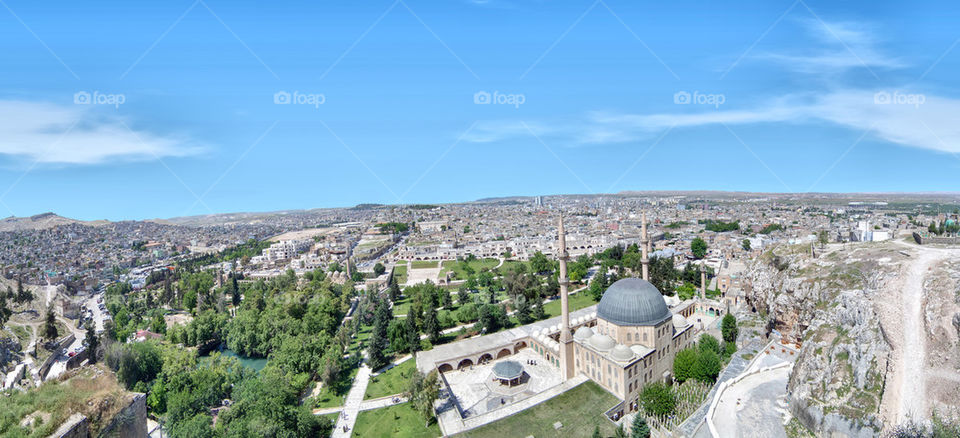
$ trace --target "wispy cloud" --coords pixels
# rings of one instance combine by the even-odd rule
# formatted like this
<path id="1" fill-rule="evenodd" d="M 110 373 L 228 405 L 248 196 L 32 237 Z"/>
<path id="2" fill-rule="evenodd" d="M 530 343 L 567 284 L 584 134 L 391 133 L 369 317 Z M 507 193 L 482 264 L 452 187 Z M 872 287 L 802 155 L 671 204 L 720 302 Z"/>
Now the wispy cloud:
<path id="1" fill-rule="evenodd" d="M 868 24 L 859 22 L 828 22 L 815 19 L 800 20 L 803 29 L 817 44 L 806 50 L 796 51 L 770 52 L 759 54 L 757 58 L 773 60 L 783 65 L 786 69 L 808 74 L 835 74 L 853 69 L 864 68 L 898 69 L 909 66 L 903 59 L 887 55 L 879 48 L 880 42 L 875 29 Z"/>
<path id="2" fill-rule="evenodd" d="M 100 109 L 82 105 L 70 106 L 22 101 L 0 100 L 0 132 L 4 133 L 0 141 L 0 154 L 11 158 L 40 164 L 75 165 L 94 165 L 120 161 L 142 161 L 160 158 L 192 156 L 202 152 L 204 147 L 191 139 L 136 130 L 135 124 Z"/>
<path id="3" fill-rule="evenodd" d="M 529 124 L 539 137 L 556 139 L 558 144 L 579 145 L 621 143 L 648 138 L 665 129 L 673 127 L 677 129 L 704 126 L 768 124 L 773 123 L 808 124 L 826 123 L 845 127 L 861 132 L 872 127 L 871 135 L 880 140 L 900 145 L 943 152 L 960 153 L 960 126 L 951 115 L 960 113 L 960 100 L 938 96 L 918 94 L 900 90 L 843 90 L 820 94 L 787 95 L 747 109 L 710 111 L 694 113 L 627 114 L 623 113 L 591 113 L 577 121 L 567 120 L 551 124 L 542 122 Z M 468 141 L 477 142 L 490 142 L 528 135 L 517 122 L 495 121 L 478 124 Z"/>

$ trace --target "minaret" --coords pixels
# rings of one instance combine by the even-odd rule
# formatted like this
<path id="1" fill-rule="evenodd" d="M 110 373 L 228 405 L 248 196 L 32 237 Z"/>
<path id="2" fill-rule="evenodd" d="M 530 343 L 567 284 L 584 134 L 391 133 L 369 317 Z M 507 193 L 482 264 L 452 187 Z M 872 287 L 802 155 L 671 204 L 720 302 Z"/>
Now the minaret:
<path id="1" fill-rule="evenodd" d="M 648 281 L 649 281 L 649 253 L 650 241 L 647 230 L 647 221 L 645 211 L 642 215 L 642 234 L 641 234 L 642 256 L 641 260 L 642 266 L 642 279 Z"/>
<path id="2" fill-rule="evenodd" d="M 562 213 L 559 219 L 559 246 L 557 254 L 559 261 L 559 282 L 561 302 L 561 329 L 559 337 L 560 349 L 560 363 L 562 380 L 566 380 L 573 377 L 574 373 L 574 363 L 573 340 L 570 332 L 569 317 L 568 287 L 569 281 L 567 275 L 567 266 L 568 254 L 566 249 L 565 234 Z"/>
<path id="3" fill-rule="evenodd" d="M 703 263 L 702 261 L 700 265 L 701 285 L 701 300 L 705 299 L 706 283 L 706 271 Z"/>

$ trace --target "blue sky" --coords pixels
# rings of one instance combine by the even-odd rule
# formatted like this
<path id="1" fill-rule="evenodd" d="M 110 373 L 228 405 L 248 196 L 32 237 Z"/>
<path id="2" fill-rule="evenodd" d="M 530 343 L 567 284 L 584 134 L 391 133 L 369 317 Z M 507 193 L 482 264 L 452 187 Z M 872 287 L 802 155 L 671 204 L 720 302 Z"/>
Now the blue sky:
<path id="1" fill-rule="evenodd" d="M 137 219 L 239 211 L 260 211 L 382 203 L 455 202 L 495 196 L 686 189 L 807 192 L 959 191 L 955 176 L 960 168 L 960 91 L 956 80 L 960 62 L 958 7 L 953 3 L 787 1 L 693 2 L 466 0 L 425 1 L 269 2 L 202 0 L 154 2 L 43 2 L 1 0 L 0 17 L 0 215 L 24 216 L 48 211 L 83 219 Z"/>

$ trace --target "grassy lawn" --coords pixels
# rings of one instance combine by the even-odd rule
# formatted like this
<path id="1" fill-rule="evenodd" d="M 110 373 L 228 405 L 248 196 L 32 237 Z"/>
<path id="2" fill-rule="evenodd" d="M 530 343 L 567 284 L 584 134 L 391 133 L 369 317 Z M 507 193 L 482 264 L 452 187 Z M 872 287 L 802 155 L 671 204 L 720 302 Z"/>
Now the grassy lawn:
<path id="1" fill-rule="evenodd" d="M 28 345 L 30 338 L 31 334 L 33 330 L 31 326 L 27 326 L 13 325 L 12 324 L 7 326 L 7 330 L 8 330 L 17 337 L 22 349 L 25 349 Z"/>
<path id="2" fill-rule="evenodd" d="M 352 436 L 381 438 L 399 437 L 415 437 L 434 438 L 442 435 L 436 421 L 431 423 L 429 427 L 425 427 L 425 421 L 408 403 L 404 403 L 390 407 L 360 412 L 357 417 Z"/>
<path id="3" fill-rule="evenodd" d="M 331 386 L 324 386 L 316 397 L 316 401 L 313 408 L 324 408 L 342 406 L 346 396 L 358 371 L 358 366 L 350 366 L 352 367 L 341 372 L 341 376 L 335 384 Z M 332 414 L 335 420 L 337 414 Z"/>
<path id="4" fill-rule="evenodd" d="M 335 426 L 336 425 L 336 421 L 338 418 L 340 414 L 338 413 L 333 413 L 329 414 L 321 415 L 320 417 L 329 421 Z"/>
<path id="5" fill-rule="evenodd" d="M 392 311 L 394 315 L 406 315 L 411 305 L 412 300 L 409 298 L 404 296 L 394 302 L 394 307 L 393 305 Z"/>
<path id="6" fill-rule="evenodd" d="M 424 260 L 426 261 L 412 261 L 412 267 L 413 269 L 436 268 L 438 262 L 436 261 Z"/>
<path id="7" fill-rule="evenodd" d="M 596 304 L 586 291 L 582 291 L 568 296 L 569 305 L 569 309 L 571 312 Z M 544 310 L 548 317 L 560 316 L 561 301 L 558 299 L 544 305 Z"/>
<path id="8" fill-rule="evenodd" d="M 615 428 L 612 423 L 603 417 L 603 413 L 619 401 L 615 397 L 595 383 L 589 381 L 554 398 L 514 415 L 456 436 L 466 438 L 479 438 L 490 437 L 495 438 L 532 436 L 539 437 L 588 437 L 592 435 L 595 426 L 599 425 L 602 436 L 612 436 Z M 553 424 L 558 421 L 564 425 L 560 430 L 554 430 Z"/>
<path id="9" fill-rule="evenodd" d="M 372 330 L 372 326 L 361 326 L 360 330 L 356 337 L 351 339 L 350 345 L 348 346 L 347 351 L 348 354 L 352 354 L 361 350 L 365 347 L 365 343 L 367 339 L 371 336 Z"/>
<path id="10" fill-rule="evenodd" d="M 531 272 L 530 266 L 530 262 L 526 261 L 506 260 L 502 266 L 496 270 L 499 275 L 502 275 L 509 270 L 513 269 L 515 266 L 522 265 L 526 266 L 526 272 Z"/>
<path id="11" fill-rule="evenodd" d="M 377 376 L 371 378 L 365 394 L 365 399 L 370 399 L 382 397 L 400 393 L 406 390 L 408 385 L 409 380 L 416 368 L 414 359 L 408 359 L 408 360 L 393 368 Z"/>
<path id="12" fill-rule="evenodd" d="M 394 276 L 395 280 L 398 284 L 402 284 L 406 282 L 407 278 L 407 268 L 406 264 L 401 264 L 403 265 L 398 265 L 394 267 Z"/>
<path id="13" fill-rule="evenodd" d="M 453 271 L 455 275 L 454 279 L 462 280 L 466 280 L 468 276 L 464 270 L 460 261 L 452 260 L 442 262 L 442 268 L 440 273 L 440 277 L 444 277 L 448 271 Z M 469 262 L 469 266 L 476 272 L 478 273 L 483 269 L 491 269 L 499 264 L 499 260 L 494 258 L 486 258 L 484 259 L 479 259 Z"/>

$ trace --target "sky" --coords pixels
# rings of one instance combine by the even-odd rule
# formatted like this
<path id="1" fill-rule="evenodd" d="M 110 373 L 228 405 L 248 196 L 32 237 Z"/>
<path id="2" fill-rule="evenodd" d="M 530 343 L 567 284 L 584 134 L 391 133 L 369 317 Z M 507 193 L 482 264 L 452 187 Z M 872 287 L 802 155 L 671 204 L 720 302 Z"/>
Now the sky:
<path id="1" fill-rule="evenodd" d="M 146 219 L 217 213 L 383 204 L 460 202 L 496 196 L 605 193 L 639 190 L 734 190 L 768 192 L 959 192 L 960 148 L 960 28 L 960 4 L 953 2 L 908 2 L 781 0 L 725 2 L 691 1 L 402 0 L 257 2 L 237 0 L 100 1 L 92 2 L 0 0 L 0 216 L 27 216 L 49 211 L 79 219 Z"/>

